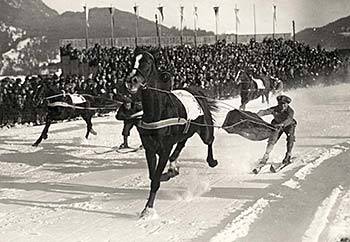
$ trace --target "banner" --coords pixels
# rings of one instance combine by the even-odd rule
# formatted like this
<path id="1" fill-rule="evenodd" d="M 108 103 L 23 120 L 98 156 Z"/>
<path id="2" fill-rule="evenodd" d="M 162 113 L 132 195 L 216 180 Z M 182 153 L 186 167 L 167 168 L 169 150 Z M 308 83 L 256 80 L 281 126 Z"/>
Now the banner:
<path id="1" fill-rule="evenodd" d="M 180 6 L 180 13 L 181 21 L 181 25 L 182 25 L 184 17 L 183 13 L 184 15 L 184 6 Z"/>
<path id="2" fill-rule="evenodd" d="M 196 5 L 194 8 L 194 15 L 196 19 L 197 21 L 198 19 L 198 8 Z"/>
<path id="3" fill-rule="evenodd" d="M 83 6 L 83 7 L 85 14 L 85 18 L 86 26 L 89 27 L 90 27 L 89 22 L 89 8 L 88 10 L 87 6 Z"/>
<path id="4" fill-rule="evenodd" d="M 234 11 L 235 11 L 235 15 L 237 24 L 240 24 L 240 20 L 238 15 L 239 11 L 239 9 L 238 9 L 236 4 Z"/>
<path id="5" fill-rule="evenodd" d="M 161 6 L 157 8 L 159 11 L 161 15 L 161 20 L 163 23 L 164 19 L 163 10 L 163 6 Z"/>
<path id="6" fill-rule="evenodd" d="M 139 6 L 135 5 L 134 8 L 133 6 L 134 12 L 137 18 L 139 18 Z"/>
<path id="7" fill-rule="evenodd" d="M 111 16 L 112 22 L 111 20 L 112 26 L 113 29 L 115 25 L 114 13 L 115 11 L 115 8 L 111 7 L 109 7 L 109 11 Z"/>
<path id="8" fill-rule="evenodd" d="M 213 7 L 216 18 L 217 17 L 219 12 L 219 7 L 217 6 L 215 7 Z"/>

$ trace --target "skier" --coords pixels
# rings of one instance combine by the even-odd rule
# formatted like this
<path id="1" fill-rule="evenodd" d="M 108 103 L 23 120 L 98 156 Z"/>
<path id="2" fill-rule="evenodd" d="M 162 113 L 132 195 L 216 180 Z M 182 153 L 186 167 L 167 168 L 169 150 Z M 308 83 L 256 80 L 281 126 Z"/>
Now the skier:
<path id="1" fill-rule="evenodd" d="M 123 137 L 123 143 L 118 147 L 121 149 L 126 148 L 130 148 L 128 144 L 128 137 L 130 136 L 130 132 L 133 127 L 136 126 L 139 121 L 139 118 L 132 116 L 135 114 L 141 111 L 142 111 L 141 95 L 138 93 L 133 94 L 128 91 L 124 82 L 124 84 L 120 85 L 118 91 L 117 96 L 117 100 L 122 100 L 123 104 L 119 109 L 115 117 L 116 117 L 117 120 L 122 120 L 124 121 L 124 125 L 122 133 Z"/>
<path id="2" fill-rule="evenodd" d="M 275 116 L 271 123 L 273 125 L 277 128 L 271 135 L 268 140 L 268 143 L 264 154 L 262 158 L 259 163 L 262 164 L 266 164 L 267 160 L 269 159 L 269 155 L 273 148 L 275 144 L 279 139 L 284 132 L 287 136 L 287 150 L 284 158 L 282 164 L 287 164 L 291 163 L 291 154 L 294 142 L 295 142 L 295 130 L 297 123 L 295 119 L 293 118 L 294 114 L 294 110 L 288 105 L 292 100 L 287 96 L 283 95 L 279 95 L 277 98 L 278 105 L 264 110 L 260 110 L 257 114 L 260 116 L 271 115 Z"/>

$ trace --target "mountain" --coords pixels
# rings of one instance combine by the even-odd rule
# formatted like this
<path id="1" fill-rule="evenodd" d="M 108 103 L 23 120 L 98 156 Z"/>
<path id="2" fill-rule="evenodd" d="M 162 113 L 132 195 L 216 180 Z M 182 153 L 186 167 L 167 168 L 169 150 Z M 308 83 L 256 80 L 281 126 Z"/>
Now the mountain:
<path id="1" fill-rule="evenodd" d="M 29 66 L 32 72 L 38 71 L 32 68 L 41 63 L 57 57 L 59 39 L 64 39 L 85 38 L 85 14 L 82 12 L 66 12 L 60 15 L 54 10 L 50 8 L 40 0 L 0 0 L 0 75 L 14 72 L 22 72 L 29 73 L 25 69 Z M 89 10 L 89 38 L 106 38 L 110 37 L 110 14 L 108 8 L 93 8 Z M 115 25 L 114 32 L 114 37 L 133 37 L 135 29 L 135 16 L 131 13 L 115 9 L 114 16 Z M 155 36 L 155 26 L 153 21 L 140 17 L 139 20 L 139 36 Z M 162 26 L 162 35 L 171 36 L 180 35 L 179 30 L 173 27 L 169 28 Z M 197 35 L 213 35 L 213 33 L 200 30 Z M 185 35 L 193 34 L 193 31 L 187 29 L 183 31 Z"/>
<path id="2" fill-rule="evenodd" d="M 301 31 L 296 34 L 296 40 L 305 42 L 305 43 L 315 47 L 319 44 L 322 48 L 331 49 L 350 49 L 350 16 L 348 16 L 337 20 L 322 27 L 316 28 L 308 28 Z"/>

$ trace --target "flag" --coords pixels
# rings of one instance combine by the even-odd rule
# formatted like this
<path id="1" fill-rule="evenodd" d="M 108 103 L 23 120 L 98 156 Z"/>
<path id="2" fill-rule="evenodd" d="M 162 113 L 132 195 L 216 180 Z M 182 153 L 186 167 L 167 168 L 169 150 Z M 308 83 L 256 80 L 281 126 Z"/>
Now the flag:
<path id="1" fill-rule="evenodd" d="M 109 7 L 109 11 L 112 19 L 112 28 L 114 28 L 115 24 L 114 14 L 115 10 L 115 8 L 111 7 Z"/>
<path id="2" fill-rule="evenodd" d="M 218 16 L 219 11 L 219 7 L 217 6 L 212 8 L 214 9 L 215 16 Z"/>
<path id="3" fill-rule="evenodd" d="M 194 8 L 194 15 L 196 18 L 197 20 L 198 18 L 198 8 L 196 5 Z"/>
<path id="4" fill-rule="evenodd" d="M 85 18 L 86 26 L 89 27 L 90 27 L 89 22 L 89 8 L 88 10 L 87 6 L 83 6 L 83 7 L 85 14 Z"/>
<path id="5" fill-rule="evenodd" d="M 134 12 L 137 18 L 139 18 L 139 11 L 138 7 L 140 7 L 136 5 L 133 7 L 134 11 Z"/>
<path id="6" fill-rule="evenodd" d="M 163 6 L 160 6 L 156 9 L 158 9 L 161 15 L 161 20 L 163 23 L 164 19 L 163 10 Z"/>
<path id="7" fill-rule="evenodd" d="M 276 9 L 276 5 L 273 5 L 273 12 L 274 10 L 273 14 L 273 18 L 276 23 L 277 21 Z"/>
<path id="8" fill-rule="evenodd" d="M 236 7 L 238 6 L 235 6 L 235 10 L 234 8 L 236 19 L 236 21 L 239 25 L 240 24 L 240 20 L 238 15 L 239 11 L 240 10 Z"/>

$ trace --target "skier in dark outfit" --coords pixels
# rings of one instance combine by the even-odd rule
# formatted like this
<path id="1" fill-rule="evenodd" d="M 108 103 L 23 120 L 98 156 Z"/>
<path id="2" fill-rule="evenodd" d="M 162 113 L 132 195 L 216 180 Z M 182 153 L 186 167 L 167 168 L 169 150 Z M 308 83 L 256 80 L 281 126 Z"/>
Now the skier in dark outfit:
<path id="1" fill-rule="evenodd" d="M 263 157 L 260 161 L 260 164 L 265 164 L 269 157 L 269 155 L 273 148 L 275 144 L 279 139 L 284 132 L 287 136 L 287 151 L 284 158 L 282 163 L 286 164 L 290 163 L 292 149 L 295 141 L 295 130 L 297 122 L 294 118 L 294 110 L 288 105 L 291 101 L 290 97 L 283 95 L 277 96 L 278 105 L 264 110 L 260 110 L 257 114 L 260 116 L 271 115 L 275 116 L 271 123 L 273 125 L 277 128 L 275 132 L 269 137 L 268 142 L 265 153 Z"/>
<path id="2" fill-rule="evenodd" d="M 123 137 L 123 142 L 120 146 L 119 148 L 129 148 L 128 141 L 128 137 L 130 136 L 130 132 L 133 127 L 136 126 L 139 120 L 137 117 L 135 117 L 131 116 L 143 110 L 142 109 L 141 96 L 139 92 L 135 94 L 130 93 L 127 89 L 125 85 L 125 83 L 118 88 L 117 99 L 123 102 L 123 104 L 119 109 L 116 115 L 116 119 L 118 120 L 122 120 L 124 121 L 124 125 L 122 133 Z"/>

